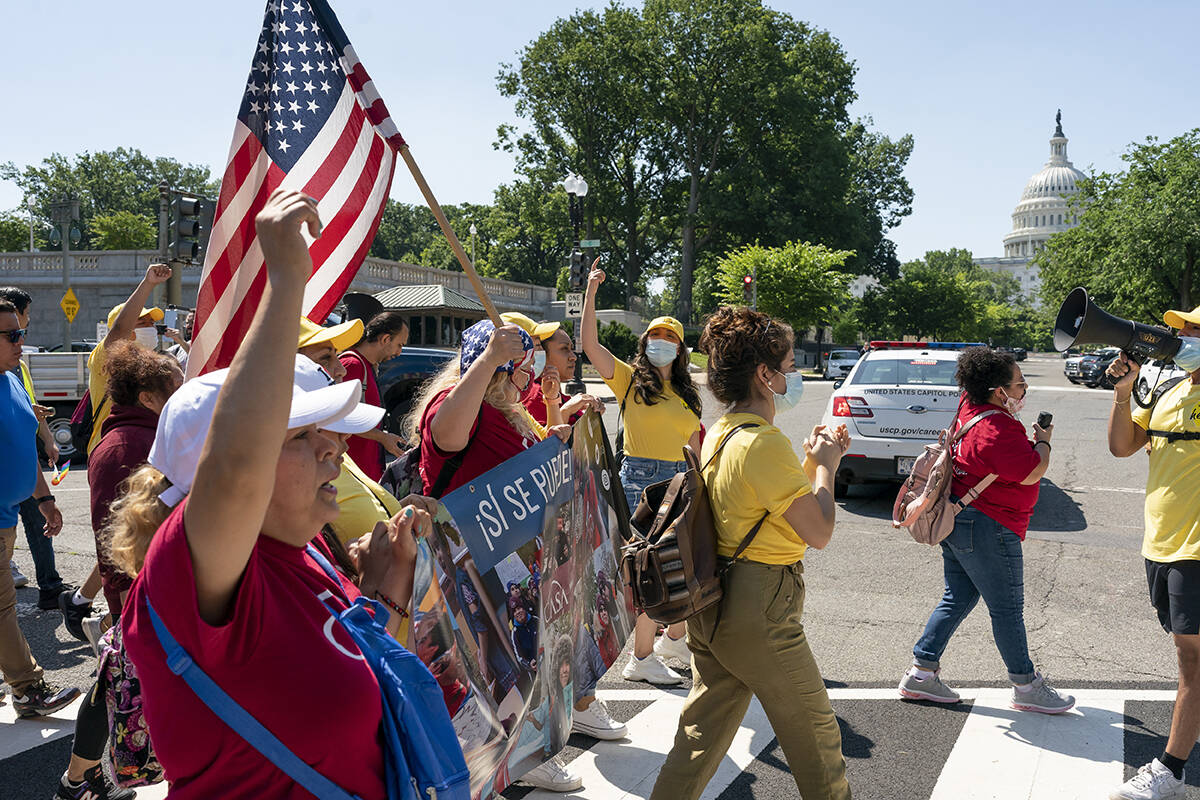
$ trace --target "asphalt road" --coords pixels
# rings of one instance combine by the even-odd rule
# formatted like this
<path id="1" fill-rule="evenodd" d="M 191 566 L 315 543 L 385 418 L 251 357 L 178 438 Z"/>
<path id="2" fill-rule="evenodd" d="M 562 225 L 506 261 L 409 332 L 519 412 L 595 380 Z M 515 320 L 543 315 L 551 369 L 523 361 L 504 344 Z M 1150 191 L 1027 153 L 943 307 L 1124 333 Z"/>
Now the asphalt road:
<path id="1" fill-rule="evenodd" d="M 1028 714 L 1010 719 L 992 708 L 988 687 L 1007 687 L 1004 667 L 993 645 L 986 611 L 981 604 L 958 630 L 943 660 L 943 676 L 950 684 L 983 693 L 951 709 L 895 701 L 894 686 L 909 662 L 911 647 L 942 590 L 940 553 L 890 527 L 893 486 L 855 486 L 840 505 L 832 544 L 806 556 L 806 630 L 840 720 L 855 797 L 901 798 L 1018 796 L 976 780 L 968 790 L 955 783 L 955 768 L 972 742 L 989 742 L 990 728 L 979 734 L 974 723 L 983 712 L 1004 723 L 999 746 L 1016 741 L 1027 750 L 1014 757 L 1014 764 L 1034 763 L 1029 754 L 1060 751 L 1078 770 L 1108 764 L 1101 783 L 1126 775 L 1157 752 L 1168 728 L 1175 672 L 1174 651 L 1149 607 L 1140 555 L 1146 458 L 1113 459 L 1103 441 L 1111 394 L 1067 384 L 1058 358 L 1034 356 L 1020 364 L 1031 386 L 1023 418 L 1032 421 L 1042 409 L 1054 413 L 1053 455 L 1025 546 L 1027 627 L 1034 663 L 1058 685 L 1086 696 L 1096 709 L 1117 703 L 1111 723 L 1074 750 L 1061 744 L 1082 733 L 1081 722 L 1065 734 L 1056 727 L 1028 728 Z M 646 796 L 645 778 L 625 772 L 651 772 L 672 738 L 683 690 L 668 692 L 622 681 L 615 667 L 600 686 L 616 717 L 630 720 L 633 741 L 614 746 L 575 736 L 567 753 L 581 770 L 595 773 L 578 797 Z M 36 725 L 0 717 L 0 798 L 50 797 L 69 748 L 69 721 L 51 722 L 32 744 L 12 744 L 19 726 Z M 793 798 L 798 796 L 768 725 L 750 713 L 740 757 L 732 751 L 707 796 L 727 798 Z M 74 642 L 64 630 L 57 612 L 37 612 L 35 588 L 18 590 L 20 621 L 35 654 L 54 682 L 89 687 L 94 663 L 88 646 Z M 56 542 L 59 569 L 68 581 L 82 581 L 94 560 L 84 471 L 72 473 L 56 491 L 67 522 Z M 809 380 L 800 406 L 776 421 L 797 442 L 819 421 L 832 390 L 831 382 Z M 19 536 L 16 559 L 24 571 L 33 574 L 28 548 Z M 711 425 L 720 411 L 707 395 L 705 421 Z M 1067 797 L 1075 794 L 1057 790 L 1051 793 L 1023 792 L 1020 797 Z M 616 430 L 615 403 L 610 403 L 605 419 L 610 433 Z M 1064 719 L 1103 719 L 1091 710 Z M 527 792 L 516 787 L 506 794 L 518 798 Z M 1036 785 L 1049 785 L 1044 776 L 1029 779 Z"/>

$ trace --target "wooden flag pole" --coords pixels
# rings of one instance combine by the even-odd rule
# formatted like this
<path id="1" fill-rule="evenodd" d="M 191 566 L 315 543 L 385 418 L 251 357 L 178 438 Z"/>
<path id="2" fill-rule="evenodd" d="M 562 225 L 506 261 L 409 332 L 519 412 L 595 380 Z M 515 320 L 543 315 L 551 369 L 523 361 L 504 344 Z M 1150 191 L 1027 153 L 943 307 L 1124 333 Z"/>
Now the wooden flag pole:
<path id="1" fill-rule="evenodd" d="M 478 296 L 490 320 L 498 327 L 504 324 L 488 295 L 482 282 L 455 233 L 449 224 L 441 208 L 411 154 L 408 146 L 404 145 L 399 151 L 457 258 Z"/>

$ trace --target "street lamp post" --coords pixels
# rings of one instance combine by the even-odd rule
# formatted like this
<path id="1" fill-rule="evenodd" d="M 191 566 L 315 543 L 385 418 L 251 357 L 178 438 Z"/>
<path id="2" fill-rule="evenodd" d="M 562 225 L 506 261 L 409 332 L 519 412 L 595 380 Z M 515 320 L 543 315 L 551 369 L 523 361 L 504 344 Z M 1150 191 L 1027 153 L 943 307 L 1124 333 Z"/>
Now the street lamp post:
<path id="1" fill-rule="evenodd" d="M 30 241 L 29 250 L 31 253 L 35 252 L 34 229 L 34 221 L 35 205 L 32 199 L 28 201 Z"/>
<path id="2" fill-rule="evenodd" d="M 580 247 L 580 231 L 583 221 L 583 199 L 588 191 L 588 183 L 580 176 L 571 174 L 562 183 L 568 195 L 570 220 L 573 231 L 573 246 L 571 254 L 571 290 L 578 292 L 584 291 L 586 280 L 583 267 L 583 254 Z M 573 376 L 566 386 L 567 393 L 572 395 L 584 392 L 585 388 L 582 378 L 582 310 L 575 322 L 575 351 L 577 355 Z"/>
<path id="3" fill-rule="evenodd" d="M 476 264 L 475 238 L 477 233 L 477 226 L 472 222 L 469 228 L 471 251 L 471 260 L 472 264 Z"/>

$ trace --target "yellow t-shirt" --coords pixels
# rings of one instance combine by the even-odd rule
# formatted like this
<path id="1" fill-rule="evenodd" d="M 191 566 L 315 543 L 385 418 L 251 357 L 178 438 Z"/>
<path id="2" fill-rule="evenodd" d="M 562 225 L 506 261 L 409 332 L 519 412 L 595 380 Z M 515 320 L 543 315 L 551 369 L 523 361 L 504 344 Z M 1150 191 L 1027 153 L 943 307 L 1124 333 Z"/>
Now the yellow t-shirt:
<path id="1" fill-rule="evenodd" d="M 812 492 L 811 484 L 787 436 L 760 416 L 748 413 L 730 413 L 720 418 L 706 436 L 700 462 L 707 465 L 703 473 L 718 534 L 718 554 L 730 558 L 742 540 L 764 513 L 768 514 L 754 540 L 740 557 L 766 564 L 792 564 L 803 558 L 808 546 L 782 516 L 795 499 Z M 735 427 L 746 423 L 758 423 L 759 427 L 741 430 L 734 434 L 714 460 L 712 455 Z"/>
<path id="2" fill-rule="evenodd" d="M 388 491 L 370 478 L 345 454 L 342 458 L 342 467 L 337 478 L 332 482 L 336 489 L 340 515 L 330 526 L 340 541 L 345 544 L 371 531 L 377 522 L 388 520 L 401 510 L 401 504 Z"/>
<path id="3" fill-rule="evenodd" d="M 1170 443 L 1163 437 L 1150 436 L 1151 446 L 1144 512 L 1145 528 L 1142 553 L 1146 559 L 1163 562 L 1200 558 L 1200 494 L 1196 491 L 1200 483 L 1200 440 L 1183 440 Z M 1131 404 L 1131 415 L 1134 423 L 1147 430 L 1176 431 L 1200 431 L 1200 386 L 1185 379 L 1165 393 L 1150 411 Z"/>
<path id="4" fill-rule="evenodd" d="M 106 349 L 102 340 L 92 351 L 88 358 L 88 385 L 91 403 L 91 412 L 94 417 L 93 429 L 87 448 L 89 455 L 100 440 L 102 426 L 111 410 L 112 404 L 111 399 L 107 397 Z M 102 403 L 98 408 L 97 403 Z"/>
<path id="5" fill-rule="evenodd" d="M 31 404 L 37 405 L 35 393 L 28 367 L 24 361 L 19 361 L 21 377 L 23 385 L 30 399 Z"/>
<path id="6" fill-rule="evenodd" d="M 669 382 L 664 384 L 664 394 L 652 405 L 644 405 L 636 391 L 630 388 L 633 377 L 632 366 L 616 358 L 613 378 L 605 381 L 614 394 L 619 405 L 624 398 L 624 452 L 629 456 L 676 462 L 683 461 L 682 449 L 700 428 L 700 420 L 674 391 Z"/>

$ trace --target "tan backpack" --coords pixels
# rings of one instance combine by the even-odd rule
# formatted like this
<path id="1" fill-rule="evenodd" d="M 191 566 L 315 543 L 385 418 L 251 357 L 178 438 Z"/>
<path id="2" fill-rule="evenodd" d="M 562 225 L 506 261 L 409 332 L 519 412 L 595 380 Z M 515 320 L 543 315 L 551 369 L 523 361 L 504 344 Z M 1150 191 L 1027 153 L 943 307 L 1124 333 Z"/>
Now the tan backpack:
<path id="1" fill-rule="evenodd" d="M 662 624 L 681 622 L 719 602 L 724 594 L 721 581 L 725 568 L 718 563 L 716 529 L 699 459 L 689 446 L 683 448 L 688 469 L 667 480 L 646 487 L 630 521 L 630 539 L 622 548 L 622 567 L 626 581 L 633 591 L 635 601 L 651 619 Z M 733 557 L 738 558 L 758 532 L 766 517 L 765 513 L 742 540 Z M 759 427 L 757 423 L 745 423 L 734 428 L 719 445 L 705 466 L 712 461 L 730 439 L 744 428 Z"/>
<path id="2" fill-rule="evenodd" d="M 994 409 L 977 414 L 955 431 L 954 427 L 941 431 L 937 442 L 925 446 L 924 452 L 917 458 L 912 471 L 900 488 L 893 507 L 892 523 L 895 528 L 906 528 L 915 541 L 936 546 L 953 531 L 956 514 L 972 503 L 996 478 L 996 474 L 989 474 L 960 499 L 952 495 L 954 447 L 971 428 L 983 418 L 1001 412 Z"/>

